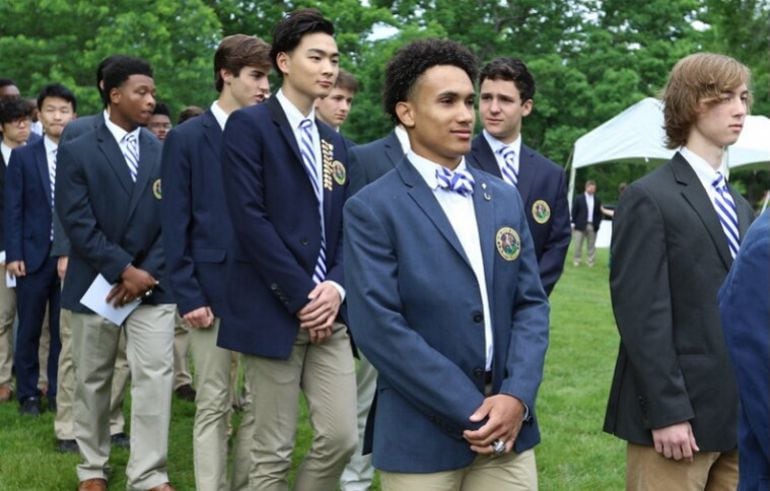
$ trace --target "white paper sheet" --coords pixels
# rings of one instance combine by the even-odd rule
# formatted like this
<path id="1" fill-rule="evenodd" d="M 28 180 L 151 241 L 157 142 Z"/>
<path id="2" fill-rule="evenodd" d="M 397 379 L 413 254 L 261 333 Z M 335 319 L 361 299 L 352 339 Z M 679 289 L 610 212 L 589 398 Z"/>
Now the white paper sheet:
<path id="1" fill-rule="evenodd" d="M 15 288 L 16 284 L 16 277 L 6 270 L 5 277 L 5 281 L 7 289 L 8 288 Z"/>
<path id="2" fill-rule="evenodd" d="M 141 300 L 137 299 L 121 307 L 116 307 L 112 304 L 107 302 L 106 298 L 114 285 L 110 285 L 104 277 L 100 274 L 95 279 L 84 295 L 80 300 L 81 304 L 87 307 L 98 314 L 117 325 L 121 325 L 125 320 L 140 304 Z"/>

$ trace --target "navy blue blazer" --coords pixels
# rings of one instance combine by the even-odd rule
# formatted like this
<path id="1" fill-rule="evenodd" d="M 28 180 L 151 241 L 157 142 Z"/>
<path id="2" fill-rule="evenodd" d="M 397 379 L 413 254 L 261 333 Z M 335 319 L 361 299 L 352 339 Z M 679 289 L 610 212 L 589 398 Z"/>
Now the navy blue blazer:
<path id="1" fill-rule="evenodd" d="M 212 112 L 208 110 L 203 114 L 171 130 L 163 143 L 162 160 L 163 204 L 161 208 L 161 217 L 167 268 L 171 286 L 180 314 L 184 315 L 202 306 L 210 306 L 216 316 L 220 317 L 225 305 L 225 263 L 227 248 L 231 246 L 233 238 L 232 226 L 226 206 L 222 179 L 221 162 L 222 131 Z"/>
<path id="2" fill-rule="evenodd" d="M 160 172 L 160 142 L 142 130 L 139 137 L 140 159 L 136 183 L 132 182 L 127 165 L 118 144 L 104 123 L 95 130 L 84 134 L 58 149 L 55 208 L 71 246 L 67 276 L 62 293 L 62 308 L 84 313 L 91 312 L 79 302 L 82 296 L 100 272 L 110 284 L 118 282 L 124 269 L 130 264 L 148 272 L 161 283 L 153 289 L 153 294 L 141 301 L 146 304 L 174 303 L 169 290 L 165 273 L 160 220 L 161 199 Z"/>
<path id="3" fill-rule="evenodd" d="M 79 117 L 67 124 L 60 138 L 60 145 L 64 145 L 78 137 L 84 134 L 92 131 L 104 124 L 104 113 L 101 111 L 96 114 Z M 51 250 L 51 256 L 68 256 L 70 247 L 69 241 L 54 210 L 53 222 L 54 224 L 54 238 Z M 151 138 L 156 138 L 155 135 L 145 128 L 142 128 L 141 134 Z"/>
<path id="4" fill-rule="evenodd" d="M 580 193 L 573 198 L 572 217 L 572 221 L 577 231 L 585 231 L 588 223 L 592 224 L 595 232 L 598 232 L 602 220 L 601 201 L 595 193 L 594 195 L 594 201 L 593 216 L 588 218 L 588 213 L 587 202 L 585 197 L 585 193 Z"/>
<path id="5" fill-rule="evenodd" d="M 5 185 L 7 166 L 8 164 L 0 152 L 0 245 L 5 243 L 5 222 L 4 218 L 5 214 L 4 207 L 5 209 Z M 30 137 L 27 141 L 26 145 L 31 145 L 43 139 L 40 136 L 34 133 L 30 133 Z M 0 132 L 0 137 L 3 135 Z"/>
<path id="6" fill-rule="evenodd" d="M 770 490 L 770 398 L 768 387 L 770 376 L 770 210 L 766 210 L 749 229 L 741 243 L 740 250 L 719 293 L 719 302 L 722 325 L 728 348 L 734 367 L 739 391 L 740 407 L 738 434 L 738 449 L 740 473 L 739 491 Z"/>
<path id="7" fill-rule="evenodd" d="M 308 303 L 308 294 L 315 286 L 312 275 L 320 249 L 321 233 L 318 201 L 305 169 L 296 140 L 284 112 L 275 98 L 270 98 L 266 103 L 234 111 L 230 116 L 223 134 L 222 165 L 225 195 L 235 234 L 234 257 L 228 261 L 227 290 L 228 309 L 220 327 L 218 342 L 220 347 L 254 355 L 282 359 L 288 358 L 299 329 L 296 313 Z M 342 137 L 324 123 L 316 120 L 321 140 L 334 146 L 327 163 L 338 170 L 324 177 L 324 215 L 327 267 L 327 279 L 344 285 L 342 266 L 342 209 L 347 193 L 347 157 Z"/>
<path id="8" fill-rule="evenodd" d="M 366 438 L 372 443 L 374 466 L 385 471 L 417 473 L 444 471 L 468 466 L 476 456 L 462 436 L 463 430 L 479 428 L 467 419 L 485 400 L 485 348 L 483 308 L 475 274 L 450 223 L 432 191 L 406 157 L 396 168 L 349 199 L 345 207 L 345 264 L 349 321 L 358 346 L 379 372 L 377 392 L 370 416 L 375 421 Z M 532 417 L 524 423 L 514 446 L 519 453 L 539 443 L 535 399 L 542 377 L 544 359 L 548 341 L 548 301 L 540 281 L 532 240 L 518 191 L 495 177 L 470 167 L 477 184 L 473 196 L 492 319 L 494 350 L 492 370 L 493 393 L 513 394 L 528 406 Z M 507 231 L 509 237 L 519 236 L 519 243 L 505 250 L 501 235 Z"/>
<path id="9" fill-rule="evenodd" d="M 28 273 L 34 273 L 42 267 L 48 257 L 51 246 L 52 209 L 51 194 L 51 187 L 44 140 L 40 139 L 35 143 L 18 148 L 13 151 L 7 170 L 5 184 L 5 219 L 6 231 L 5 240 L 6 262 L 23 260 Z"/>
<path id="10" fill-rule="evenodd" d="M 392 169 L 402 160 L 404 153 L 395 131 L 391 131 L 387 136 L 369 143 L 352 147 L 349 152 L 350 185 L 349 194 L 353 195 L 366 185 L 374 181 Z"/>
<path id="11" fill-rule="evenodd" d="M 570 215 L 567 196 L 566 175 L 564 169 L 529 147 L 522 144 L 519 166 L 517 189 L 523 201 L 528 224 L 532 235 L 542 283 L 546 293 L 550 294 L 563 271 L 565 258 L 571 237 Z M 471 152 L 467 157 L 469 164 L 501 178 L 500 169 L 494 154 L 482 133 L 473 139 Z"/>

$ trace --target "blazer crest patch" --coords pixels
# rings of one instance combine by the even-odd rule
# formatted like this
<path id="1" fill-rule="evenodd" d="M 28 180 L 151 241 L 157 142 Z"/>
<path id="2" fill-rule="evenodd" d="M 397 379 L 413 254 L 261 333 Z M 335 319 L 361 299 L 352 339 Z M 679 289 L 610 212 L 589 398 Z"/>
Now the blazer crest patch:
<path id="1" fill-rule="evenodd" d="M 162 192 L 161 179 L 156 179 L 153 183 L 152 187 L 153 195 L 154 195 L 156 199 L 161 200 L 162 198 Z"/>
<path id="2" fill-rule="evenodd" d="M 327 141 L 322 139 L 321 142 L 322 164 L 323 184 L 324 189 L 332 192 L 333 184 L 334 167 L 333 152 L 333 145 Z"/>
<path id="3" fill-rule="evenodd" d="M 519 257 L 521 249 L 521 243 L 519 235 L 517 231 L 510 227 L 502 227 L 497 232 L 495 242 L 498 252 L 503 259 L 507 261 L 513 261 Z"/>
<path id="4" fill-rule="evenodd" d="M 536 223 L 540 224 L 544 224 L 548 222 L 551 216 L 551 211 L 549 206 L 547 202 L 543 200 L 538 200 L 533 203 L 531 211 L 534 219 Z"/>

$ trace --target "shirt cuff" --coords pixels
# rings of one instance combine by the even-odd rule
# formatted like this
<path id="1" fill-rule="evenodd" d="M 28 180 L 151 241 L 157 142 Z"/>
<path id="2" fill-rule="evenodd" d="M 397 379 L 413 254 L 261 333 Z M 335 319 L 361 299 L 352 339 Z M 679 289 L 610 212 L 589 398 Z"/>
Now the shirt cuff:
<path id="1" fill-rule="evenodd" d="M 345 301 L 346 295 L 346 290 L 340 284 L 336 282 L 331 280 L 326 280 L 333 285 L 338 292 L 340 296 L 341 300 L 340 299 L 341 303 Z"/>

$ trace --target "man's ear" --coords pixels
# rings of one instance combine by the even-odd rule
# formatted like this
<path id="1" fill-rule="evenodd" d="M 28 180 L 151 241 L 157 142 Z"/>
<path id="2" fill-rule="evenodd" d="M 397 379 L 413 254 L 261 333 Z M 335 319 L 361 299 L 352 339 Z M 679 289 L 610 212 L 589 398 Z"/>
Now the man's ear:
<path id="1" fill-rule="evenodd" d="M 413 108 L 411 104 L 407 101 L 401 101 L 396 104 L 395 109 L 396 114 L 400 122 L 404 127 L 411 128 L 415 126 L 414 119 Z"/>

